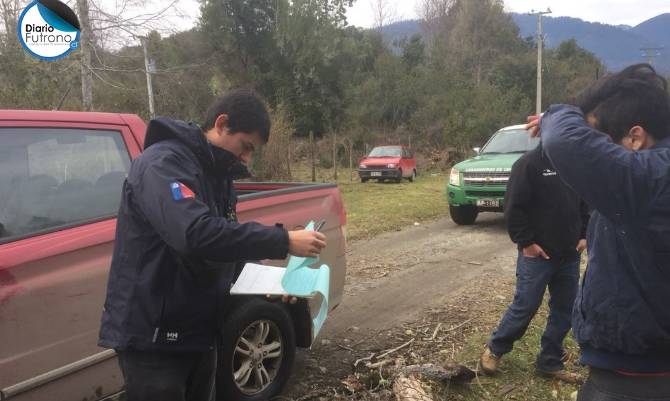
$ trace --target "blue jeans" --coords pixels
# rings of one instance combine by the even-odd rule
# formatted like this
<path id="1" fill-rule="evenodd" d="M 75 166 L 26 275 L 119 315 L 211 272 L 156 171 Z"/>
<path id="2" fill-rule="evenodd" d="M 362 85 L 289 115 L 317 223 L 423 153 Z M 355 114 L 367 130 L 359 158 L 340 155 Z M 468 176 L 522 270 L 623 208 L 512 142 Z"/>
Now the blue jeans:
<path id="1" fill-rule="evenodd" d="M 580 258 L 577 254 L 573 257 L 547 260 L 540 258 L 533 258 L 525 257 L 519 251 L 516 274 L 517 280 L 514 298 L 488 342 L 489 350 L 500 357 L 512 350 L 514 342 L 524 335 L 530 322 L 541 305 L 547 286 L 550 294 L 549 307 L 549 315 L 545 331 L 541 340 L 541 350 L 536 361 L 536 368 L 546 372 L 561 370 L 564 366 L 561 360 L 563 349 L 562 344 L 564 339 L 571 327 L 571 315 L 578 287 Z"/>

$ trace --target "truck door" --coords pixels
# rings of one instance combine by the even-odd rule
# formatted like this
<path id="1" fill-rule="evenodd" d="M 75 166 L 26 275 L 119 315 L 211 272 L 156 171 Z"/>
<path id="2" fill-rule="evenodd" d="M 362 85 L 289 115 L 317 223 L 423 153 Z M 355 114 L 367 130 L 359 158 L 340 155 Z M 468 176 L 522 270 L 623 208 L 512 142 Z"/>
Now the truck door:
<path id="1" fill-rule="evenodd" d="M 123 183 L 130 164 L 131 152 L 126 145 L 130 133 L 125 127 L 84 124 L 74 127 L 61 123 L 33 123 L 2 121 L 0 128 L 0 345 L 0 390 L 3 400 L 67 400 L 96 399 L 120 390 L 122 383 L 113 351 L 96 347 L 99 325 L 112 251 L 117 212 Z M 134 143 L 133 153 L 140 151 Z"/>

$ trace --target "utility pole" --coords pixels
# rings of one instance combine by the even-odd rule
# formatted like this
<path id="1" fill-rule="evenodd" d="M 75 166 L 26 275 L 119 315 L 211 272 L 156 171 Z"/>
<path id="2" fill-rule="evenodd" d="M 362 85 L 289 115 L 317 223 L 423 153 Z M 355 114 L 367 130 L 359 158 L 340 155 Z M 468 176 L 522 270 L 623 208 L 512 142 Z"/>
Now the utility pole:
<path id="1" fill-rule="evenodd" d="M 648 58 L 647 59 L 649 64 L 653 66 L 653 62 L 654 58 L 659 56 L 662 54 L 660 53 L 664 48 L 662 47 L 644 47 L 639 49 L 642 53 L 642 57 Z"/>
<path id="2" fill-rule="evenodd" d="M 139 38 L 141 42 L 143 49 L 144 57 L 147 86 L 149 105 L 150 118 L 154 118 L 155 116 L 154 99 L 151 74 L 155 71 L 155 63 L 149 59 L 148 52 L 147 37 L 141 36 Z"/>
<path id="3" fill-rule="evenodd" d="M 551 11 L 548 7 L 546 11 L 539 11 L 531 10 L 530 15 L 537 15 L 537 46 L 538 50 L 537 67 L 537 80 L 536 103 L 536 114 L 540 114 L 542 111 L 542 56 L 544 40 L 542 30 L 542 16 L 546 14 L 551 14 Z"/>

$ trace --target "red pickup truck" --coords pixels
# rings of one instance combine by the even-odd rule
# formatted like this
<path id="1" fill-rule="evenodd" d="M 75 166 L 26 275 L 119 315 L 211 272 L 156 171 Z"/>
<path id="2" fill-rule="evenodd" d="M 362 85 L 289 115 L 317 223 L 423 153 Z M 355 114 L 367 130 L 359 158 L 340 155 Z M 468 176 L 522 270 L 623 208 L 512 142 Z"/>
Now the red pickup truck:
<path id="1" fill-rule="evenodd" d="M 98 400 L 117 396 L 122 390 L 122 379 L 113 350 L 105 350 L 96 346 L 112 250 L 121 187 L 132 159 L 142 151 L 146 124 L 136 115 L 96 113 L 0 110 L 0 400 Z M 227 318 L 226 329 L 231 339 L 220 353 L 220 383 L 227 383 L 227 400 L 268 400 L 281 391 L 290 374 L 296 347 L 309 347 L 312 341 L 311 315 L 319 311 L 308 300 L 289 305 L 256 297 L 235 297 L 236 305 Z M 289 228 L 301 226 L 311 219 L 326 220 L 323 229 L 328 238 L 328 245 L 320 259 L 331 267 L 329 306 L 333 308 L 341 302 L 345 275 L 346 216 L 339 190 L 332 184 L 236 183 L 239 195 L 238 214 L 241 221 L 253 220 L 270 225 L 280 223 Z M 255 374 L 246 354 L 237 352 L 237 343 L 261 328 L 270 330 L 262 346 L 274 349 L 261 363 L 270 376 Z M 267 261 L 278 265 L 283 261 Z"/>

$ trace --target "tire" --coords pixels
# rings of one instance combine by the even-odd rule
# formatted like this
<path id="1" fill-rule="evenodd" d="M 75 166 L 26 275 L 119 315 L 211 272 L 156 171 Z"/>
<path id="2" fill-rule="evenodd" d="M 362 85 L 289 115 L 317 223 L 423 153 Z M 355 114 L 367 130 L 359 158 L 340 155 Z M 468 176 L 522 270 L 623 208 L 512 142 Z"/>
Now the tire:
<path id="1" fill-rule="evenodd" d="M 361 178 L 361 182 L 364 183 L 365 183 L 370 179 L 368 178 Z"/>
<path id="2" fill-rule="evenodd" d="M 399 177 L 397 178 L 395 178 L 395 182 L 398 183 L 400 183 L 402 181 L 403 175 L 402 170 L 399 170 Z"/>
<path id="3" fill-rule="evenodd" d="M 296 350 L 296 341 L 293 323 L 286 307 L 280 303 L 270 302 L 260 298 L 252 298 L 237 307 L 227 318 L 219 356 L 219 363 L 217 371 L 216 396 L 217 401 L 260 401 L 272 399 L 281 393 L 291 374 Z M 242 376 L 235 380 L 235 372 Z M 244 364 L 250 365 L 245 369 Z M 257 346 L 263 344 L 262 348 Z"/>
<path id="4" fill-rule="evenodd" d="M 476 207 L 472 206 L 450 206 L 449 208 L 451 217 L 454 222 L 458 225 L 473 225 L 478 215 L 478 211 Z"/>
<path id="5" fill-rule="evenodd" d="M 416 170 L 414 170 L 413 169 L 412 174 L 409 178 L 408 176 L 408 181 L 410 182 L 414 182 L 416 179 Z"/>

